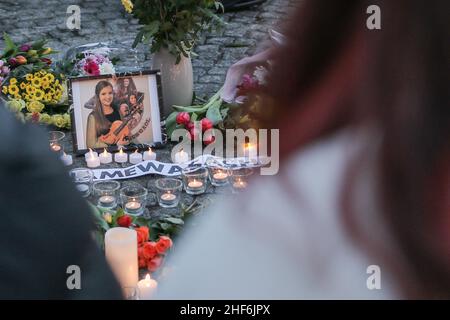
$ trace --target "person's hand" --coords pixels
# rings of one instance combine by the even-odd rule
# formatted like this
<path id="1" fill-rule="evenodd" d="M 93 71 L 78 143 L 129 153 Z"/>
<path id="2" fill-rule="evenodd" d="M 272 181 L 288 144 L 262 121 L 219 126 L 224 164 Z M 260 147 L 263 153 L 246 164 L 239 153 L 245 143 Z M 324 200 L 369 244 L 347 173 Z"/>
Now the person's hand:
<path id="1" fill-rule="evenodd" d="M 243 75 L 248 74 L 253 74 L 257 66 L 265 66 L 268 62 L 271 53 L 271 49 L 268 49 L 253 56 L 244 58 L 234 64 L 228 69 L 224 86 L 221 93 L 221 97 L 224 101 L 229 103 L 234 102 L 240 102 L 236 101 L 238 89 L 237 86 L 242 82 Z"/>

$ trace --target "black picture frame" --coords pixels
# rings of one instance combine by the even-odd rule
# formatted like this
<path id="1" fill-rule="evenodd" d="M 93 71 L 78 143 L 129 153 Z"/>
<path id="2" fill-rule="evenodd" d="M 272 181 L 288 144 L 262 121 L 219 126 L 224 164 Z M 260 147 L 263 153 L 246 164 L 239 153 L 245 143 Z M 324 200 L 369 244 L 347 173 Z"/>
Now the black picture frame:
<path id="1" fill-rule="evenodd" d="M 78 112 L 82 114 L 85 107 L 81 102 L 81 97 L 74 97 L 74 94 L 80 94 L 79 85 L 75 91 L 74 89 L 77 83 L 88 81 L 105 80 L 111 82 L 111 80 L 116 81 L 122 78 L 129 78 L 146 76 L 151 77 L 155 77 L 155 82 L 156 88 L 147 87 L 147 92 L 157 92 L 157 97 L 149 95 L 148 99 L 151 107 L 156 101 L 158 105 L 157 113 L 159 120 L 158 139 L 151 141 L 144 141 L 137 143 L 131 142 L 127 145 L 122 146 L 124 151 L 144 150 L 149 147 L 156 148 L 161 148 L 165 146 L 167 141 L 165 122 L 165 118 L 163 114 L 163 100 L 162 91 L 160 70 L 155 70 L 145 69 L 140 71 L 126 72 L 105 75 L 93 76 L 71 77 L 68 80 L 68 96 L 70 108 L 70 114 L 72 126 L 71 130 L 73 145 L 73 153 L 77 155 L 85 154 L 90 149 L 86 142 L 86 133 L 84 129 L 80 135 L 80 127 L 84 128 L 82 117 Z M 112 144 L 105 147 L 90 148 L 100 153 L 105 148 L 110 152 L 116 152 L 120 148 L 116 145 Z M 91 91 L 95 97 L 95 86 Z M 155 124 L 150 128 L 154 131 Z M 86 100 L 85 96 L 82 101 Z"/>

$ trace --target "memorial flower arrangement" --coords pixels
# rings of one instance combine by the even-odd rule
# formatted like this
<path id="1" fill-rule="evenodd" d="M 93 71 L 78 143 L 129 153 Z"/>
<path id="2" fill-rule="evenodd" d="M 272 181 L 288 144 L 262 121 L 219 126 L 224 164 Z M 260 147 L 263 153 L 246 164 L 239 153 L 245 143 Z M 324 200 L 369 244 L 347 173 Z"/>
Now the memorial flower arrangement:
<path id="1" fill-rule="evenodd" d="M 70 128 L 70 118 L 67 112 L 68 108 L 65 82 L 64 81 L 64 75 L 57 72 L 52 68 L 52 61 L 48 56 L 55 53 L 51 48 L 46 46 L 46 40 L 40 40 L 35 42 L 18 45 L 4 32 L 5 48 L 0 56 L 0 91 L 7 107 L 16 114 L 19 119 L 53 125 L 60 128 Z"/>
<path id="2" fill-rule="evenodd" d="M 136 36 L 133 47 L 136 47 L 138 43 L 142 42 L 151 45 L 151 53 L 156 52 L 163 48 L 168 49 L 170 53 L 177 57 L 177 64 L 180 60 L 183 54 L 186 58 L 199 38 L 201 31 L 207 29 L 211 30 L 213 21 L 220 26 L 223 22 L 214 12 L 224 7 L 219 1 L 209 0 L 121 0 L 122 4 L 127 12 L 132 14 L 139 22 L 142 26 Z"/>
<path id="3" fill-rule="evenodd" d="M 262 111 L 260 108 L 261 95 L 266 85 L 266 79 L 267 69 L 263 67 L 257 67 L 252 74 L 244 74 L 240 82 L 236 87 L 236 97 L 234 101 L 230 102 L 226 102 L 221 98 L 222 88 L 209 99 L 206 103 L 189 106 L 173 106 L 176 111 L 169 115 L 166 121 L 166 126 L 169 137 L 175 129 L 185 129 L 189 131 L 189 136 L 192 140 L 196 140 L 200 135 L 200 130 L 204 132 L 209 129 L 214 128 L 221 130 L 239 128 L 257 128 L 259 115 Z M 209 135 L 203 137 L 204 144 L 208 145 L 214 141 L 214 136 Z"/>

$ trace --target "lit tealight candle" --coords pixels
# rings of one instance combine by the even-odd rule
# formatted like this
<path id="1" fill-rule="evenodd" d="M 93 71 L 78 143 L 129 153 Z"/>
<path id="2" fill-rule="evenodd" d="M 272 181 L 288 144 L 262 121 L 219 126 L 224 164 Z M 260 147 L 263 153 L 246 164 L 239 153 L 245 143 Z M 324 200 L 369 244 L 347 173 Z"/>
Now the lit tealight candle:
<path id="1" fill-rule="evenodd" d="M 175 163 L 177 163 L 179 164 L 187 162 L 189 160 L 189 156 L 187 152 L 185 152 L 182 148 L 180 151 L 175 154 L 174 159 Z"/>
<path id="2" fill-rule="evenodd" d="M 108 152 L 107 151 L 105 147 L 104 152 L 102 152 L 99 156 L 100 162 L 103 164 L 107 164 L 112 162 L 112 154 Z"/>
<path id="3" fill-rule="evenodd" d="M 195 180 L 197 179 L 192 179 L 194 180 L 190 181 L 189 180 L 188 187 L 194 189 L 198 189 L 203 187 L 203 182 L 201 181 Z"/>
<path id="4" fill-rule="evenodd" d="M 62 148 L 61 147 L 58 143 L 50 143 L 50 147 L 53 152 L 60 152 Z"/>
<path id="5" fill-rule="evenodd" d="M 63 151 L 63 156 L 62 154 L 61 159 L 64 165 L 69 166 L 73 164 L 73 160 L 71 155 L 69 155 L 64 152 Z"/>
<path id="6" fill-rule="evenodd" d="M 114 196 L 106 195 L 105 196 L 101 196 L 98 201 L 98 205 L 101 207 L 103 207 L 107 208 L 115 206 L 115 203 L 116 199 Z"/>
<path id="7" fill-rule="evenodd" d="M 143 300 L 151 300 L 157 288 L 157 281 L 151 278 L 149 274 L 147 274 L 145 278 L 145 279 L 139 281 L 138 284 L 140 299 Z"/>
<path id="8" fill-rule="evenodd" d="M 167 192 L 168 193 L 165 193 L 161 195 L 161 199 L 165 201 L 172 201 L 176 199 L 176 195 L 175 195 L 171 193 Z"/>
<path id="9" fill-rule="evenodd" d="M 130 201 L 125 204 L 125 208 L 128 210 L 135 211 L 139 210 L 141 208 L 141 204 L 139 202 L 135 201 Z"/>
<path id="10" fill-rule="evenodd" d="M 88 167 L 91 168 L 95 168 L 99 166 L 100 166 L 100 161 L 99 157 L 94 155 L 95 154 L 91 154 L 90 156 L 86 158 L 86 162 Z"/>
<path id="11" fill-rule="evenodd" d="M 149 146 L 149 150 L 144 152 L 143 156 L 143 160 L 145 161 L 150 160 L 156 160 L 156 152 L 155 154 Z"/>
<path id="12" fill-rule="evenodd" d="M 115 162 L 120 163 L 126 163 L 128 160 L 128 156 L 127 154 L 123 152 L 122 148 L 121 147 L 119 152 L 115 154 Z"/>
<path id="13" fill-rule="evenodd" d="M 213 174 L 213 178 L 216 180 L 220 180 L 222 181 L 228 178 L 228 174 L 224 172 L 220 171 L 217 172 Z"/>
<path id="14" fill-rule="evenodd" d="M 243 189 L 247 187 L 247 182 L 243 181 L 240 179 L 237 180 L 237 181 L 233 183 L 233 187 L 237 189 Z"/>
<path id="15" fill-rule="evenodd" d="M 130 155 L 129 159 L 130 163 L 134 164 L 138 164 L 138 163 L 142 162 L 142 157 L 141 153 L 139 153 L 137 149 L 136 149 L 134 153 L 130 154 Z"/>
<path id="16" fill-rule="evenodd" d="M 85 159 L 87 160 L 89 158 L 98 157 L 98 153 L 94 151 L 91 149 L 89 149 L 89 152 L 85 153 Z"/>

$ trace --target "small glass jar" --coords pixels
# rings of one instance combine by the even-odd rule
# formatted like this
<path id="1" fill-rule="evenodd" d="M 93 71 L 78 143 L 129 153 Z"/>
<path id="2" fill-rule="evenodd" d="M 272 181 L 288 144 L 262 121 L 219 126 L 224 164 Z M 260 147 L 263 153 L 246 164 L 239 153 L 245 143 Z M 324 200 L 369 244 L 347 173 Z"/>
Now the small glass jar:
<path id="1" fill-rule="evenodd" d="M 172 178 L 161 178 L 156 180 L 155 184 L 157 189 L 157 194 L 158 204 L 162 207 L 166 208 L 170 208 L 178 206 L 181 197 L 182 187 L 182 183 L 180 180 Z"/>
<path id="2" fill-rule="evenodd" d="M 89 169 L 81 168 L 75 168 L 77 169 L 72 169 L 69 173 L 73 180 L 75 184 L 77 190 L 81 193 L 83 197 L 88 197 L 91 193 L 91 188 L 94 176 L 93 171 Z"/>
<path id="3" fill-rule="evenodd" d="M 50 148 L 53 152 L 62 154 L 64 150 L 63 148 L 62 141 L 64 139 L 65 135 L 63 132 L 59 131 L 51 131 L 47 134 L 49 134 L 49 138 Z"/>
<path id="4" fill-rule="evenodd" d="M 182 170 L 183 176 L 183 182 L 186 193 L 193 195 L 203 194 L 206 191 L 208 175 L 208 170 L 202 166 L 198 168 L 186 168 Z"/>
<path id="5" fill-rule="evenodd" d="M 251 168 L 237 168 L 232 170 L 231 171 L 231 184 L 235 192 L 239 192 L 244 190 L 247 188 L 249 181 L 248 181 L 250 176 L 252 175 L 253 171 Z"/>
<path id="6" fill-rule="evenodd" d="M 209 173 L 209 177 L 212 185 L 218 187 L 225 186 L 229 184 L 230 172 L 229 168 L 221 165 L 215 161 L 207 161 L 207 164 Z"/>
<path id="7" fill-rule="evenodd" d="M 138 184 L 129 185 L 124 187 L 120 190 L 120 198 L 122 207 L 127 214 L 134 216 L 139 216 L 143 214 L 146 204 L 147 197 L 148 193 L 147 189 Z"/>
<path id="8" fill-rule="evenodd" d="M 98 207 L 108 209 L 112 209 L 116 208 L 118 201 L 118 191 L 120 187 L 120 183 L 116 181 L 112 180 L 106 181 L 100 181 L 94 182 L 93 187 L 93 194 L 96 198 Z"/>

